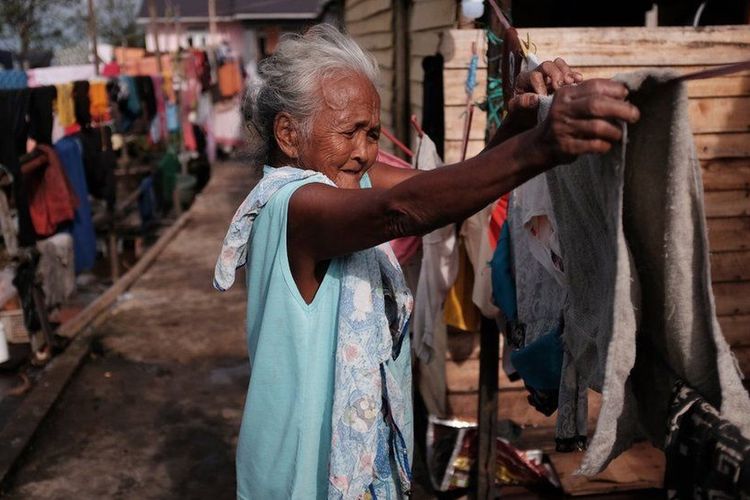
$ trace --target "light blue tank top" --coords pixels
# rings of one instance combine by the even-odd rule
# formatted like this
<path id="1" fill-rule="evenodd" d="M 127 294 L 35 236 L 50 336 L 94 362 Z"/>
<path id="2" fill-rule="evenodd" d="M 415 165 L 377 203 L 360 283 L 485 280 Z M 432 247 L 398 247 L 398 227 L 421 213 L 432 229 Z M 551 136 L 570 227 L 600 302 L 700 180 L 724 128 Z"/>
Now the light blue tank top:
<path id="1" fill-rule="evenodd" d="M 272 197 L 254 222 L 248 248 L 247 269 L 247 330 L 251 375 L 237 450 L 237 496 L 242 500 L 291 499 L 325 499 L 328 492 L 328 466 L 331 443 L 331 429 L 338 311 L 342 265 L 339 259 L 333 259 L 312 303 L 306 305 L 292 277 L 287 252 L 287 218 L 289 201 L 296 189 L 315 180 L 305 179 L 285 185 Z M 396 365 L 388 369 L 398 369 L 400 381 L 410 369 L 408 340 Z M 362 187 L 372 187 L 366 175 L 361 182 Z"/>

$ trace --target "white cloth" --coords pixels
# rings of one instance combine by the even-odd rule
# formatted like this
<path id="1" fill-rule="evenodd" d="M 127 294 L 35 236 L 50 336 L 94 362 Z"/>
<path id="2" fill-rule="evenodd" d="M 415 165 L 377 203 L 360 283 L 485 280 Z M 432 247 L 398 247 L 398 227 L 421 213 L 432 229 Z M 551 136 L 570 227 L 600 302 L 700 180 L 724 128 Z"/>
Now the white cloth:
<path id="1" fill-rule="evenodd" d="M 562 266 L 561 252 L 558 237 L 558 232 L 548 186 L 545 175 L 538 175 L 515 189 L 516 207 L 520 212 L 521 222 L 524 228 L 529 234 L 528 243 L 530 252 L 555 279 L 563 287 L 565 283 L 565 278 Z"/>
<path id="2" fill-rule="evenodd" d="M 242 120 L 239 99 L 233 99 L 226 102 L 216 103 L 213 108 L 213 124 L 211 129 L 214 137 L 217 143 L 227 145 L 235 145 L 241 140 Z"/>
<path id="3" fill-rule="evenodd" d="M 472 292 L 472 301 L 478 308 L 484 317 L 493 319 L 498 318 L 501 313 L 499 308 L 493 303 L 490 262 L 494 252 L 489 241 L 489 225 L 491 213 L 495 204 L 494 202 L 464 221 L 461 230 L 461 236 L 464 240 L 466 251 L 474 272 L 474 280 Z"/>
<path id="4" fill-rule="evenodd" d="M 90 64 L 84 64 L 82 65 L 56 66 L 31 69 L 27 70 L 28 84 L 29 87 L 34 87 L 58 84 L 81 80 L 91 80 L 96 77 L 94 65 Z"/>
<path id="5" fill-rule="evenodd" d="M 40 257 L 37 267 L 37 271 L 40 276 L 47 306 L 51 308 L 59 306 L 69 298 L 75 290 L 75 260 L 73 238 L 69 233 L 59 233 L 46 239 L 37 242 L 37 247 L 40 253 Z"/>
<path id="6" fill-rule="evenodd" d="M 415 308 L 413 316 L 414 333 L 412 345 L 415 353 L 421 361 L 428 363 L 433 356 L 433 336 L 436 329 L 435 320 L 441 310 L 448 291 L 455 281 L 458 270 L 457 237 L 454 223 L 438 229 L 423 236 L 423 254 L 415 301 Z M 421 140 L 412 164 L 419 170 L 428 171 L 442 166 L 442 161 L 438 155 L 434 142 L 425 134 Z"/>

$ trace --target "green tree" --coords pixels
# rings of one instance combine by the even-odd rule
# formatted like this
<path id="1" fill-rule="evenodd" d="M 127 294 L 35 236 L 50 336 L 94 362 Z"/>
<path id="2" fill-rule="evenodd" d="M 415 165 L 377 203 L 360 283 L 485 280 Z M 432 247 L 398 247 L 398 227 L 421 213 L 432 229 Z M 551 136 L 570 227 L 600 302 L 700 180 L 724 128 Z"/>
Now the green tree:
<path id="1" fill-rule="evenodd" d="M 27 66 L 29 51 L 34 48 L 47 48 L 65 38 L 67 23 L 73 16 L 74 11 L 82 6 L 80 0 L 0 0 L 0 31 L 4 36 L 16 37 L 19 49 L 19 59 L 22 65 Z"/>
<path id="2" fill-rule="evenodd" d="M 97 31 L 101 40 L 116 46 L 144 46 L 144 36 L 143 31 L 136 21 L 140 4 L 140 0 L 96 0 Z"/>

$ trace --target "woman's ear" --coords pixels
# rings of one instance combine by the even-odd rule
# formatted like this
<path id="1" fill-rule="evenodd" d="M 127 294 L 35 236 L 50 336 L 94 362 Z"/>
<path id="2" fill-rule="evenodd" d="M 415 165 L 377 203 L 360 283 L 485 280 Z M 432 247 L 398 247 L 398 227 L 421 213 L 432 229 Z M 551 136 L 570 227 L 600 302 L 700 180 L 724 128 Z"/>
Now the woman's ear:
<path id="1" fill-rule="evenodd" d="M 299 159 L 299 137 L 297 123 L 295 119 L 285 112 L 279 112 L 275 118 L 273 132 L 279 148 L 284 155 L 291 159 Z"/>

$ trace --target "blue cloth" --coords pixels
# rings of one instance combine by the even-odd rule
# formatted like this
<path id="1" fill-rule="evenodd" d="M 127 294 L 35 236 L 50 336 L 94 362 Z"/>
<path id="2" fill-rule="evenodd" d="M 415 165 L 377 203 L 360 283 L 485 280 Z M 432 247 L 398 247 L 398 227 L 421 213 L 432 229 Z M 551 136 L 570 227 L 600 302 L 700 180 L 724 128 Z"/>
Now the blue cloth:
<path id="1" fill-rule="evenodd" d="M 82 147 L 78 139 L 70 136 L 61 139 L 55 144 L 55 148 L 79 202 L 75 212 L 75 216 L 69 230 L 74 240 L 75 270 L 77 274 L 92 269 L 96 259 L 96 237 L 93 223 L 88 190 L 82 156 Z"/>
<path id="2" fill-rule="evenodd" d="M 179 129 L 179 123 L 178 108 L 176 104 L 170 102 L 166 104 L 166 116 L 167 130 L 170 132 L 177 132 Z"/>
<path id="3" fill-rule="evenodd" d="M 139 186 L 138 205 L 139 214 L 141 219 L 141 227 L 144 232 L 156 221 L 157 217 L 156 205 L 157 206 L 154 188 L 153 176 L 148 176 L 142 180 Z"/>
<path id="4" fill-rule="evenodd" d="M 520 375 L 526 385 L 536 390 L 547 391 L 558 391 L 560 384 L 563 359 L 563 347 L 561 335 L 561 328 L 558 327 L 552 331 L 541 336 L 531 343 L 520 349 L 511 352 L 511 362 Z"/>
<path id="5" fill-rule="evenodd" d="M 236 212 L 216 266 L 214 285 L 223 291 L 233 284 L 235 269 L 247 262 L 248 318 L 247 332 L 252 372 L 237 452 L 237 492 L 240 499 L 273 498 L 358 498 L 369 490 L 381 498 L 397 498 L 410 484 L 409 463 L 412 445 L 411 372 L 408 336 L 404 336 L 411 298 L 390 247 L 379 247 L 333 259 L 311 304 L 305 303 L 290 272 L 287 250 L 287 212 L 290 198 L 298 188 L 311 182 L 332 183 L 317 172 L 288 168 L 266 169 L 264 177 Z M 394 299 L 387 306 L 385 294 Z M 363 187 L 370 185 L 364 178 Z"/>
<path id="6" fill-rule="evenodd" d="M 22 89 L 28 87 L 28 80 L 26 72 L 22 70 L 0 70 L 0 89 L 5 90 Z"/>
<path id="7" fill-rule="evenodd" d="M 499 239 L 494 253 L 490 263 L 491 272 L 492 292 L 494 302 L 502 311 L 507 321 L 512 322 L 517 321 L 517 303 L 515 282 L 513 277 L 511 255 L 511 249 L 510 232 L 507 220 L 503 225 Z"/>

